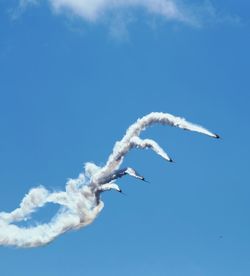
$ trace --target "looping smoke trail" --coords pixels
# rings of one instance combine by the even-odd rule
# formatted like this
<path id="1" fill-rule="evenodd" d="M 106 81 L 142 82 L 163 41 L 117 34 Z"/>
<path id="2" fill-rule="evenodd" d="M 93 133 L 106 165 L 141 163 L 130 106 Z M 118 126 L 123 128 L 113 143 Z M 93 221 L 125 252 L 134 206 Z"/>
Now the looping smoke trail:
<path id="1" fill-rule="evenodd" d="M 66 184 L 65 191 L 55 192 L 51 192 L 42 186 L 31 189 L 21 202 L 19 207 L 10 213 L 4 212 L 0 212 L 0 245 L 23 247 L 35 247 L 44 245 L 52 241 L 57 237 L 67 231 L 81 228 L 93 222 L 105 205 L 100 198 L 100 194 L 105 191 L 113 189 L 117 191 L 121 192 L 119 186 L 112 182 L 121 175 L 114 175 L 121 164 L 126 154 L 133 148 L 150 148 L 159 155 L 168 161 L 172 160 L 167 154 L 154 140 L 148 139 L 142 140 L 139 136 L 141 132 L 153 124 L 158 123 L 173 126 L 180 128 L 205 134 L 218 139 L 218 136 L 202 127 L 188 122 L 185 119 L 165 113 L 154 112 L 143 117 L 129 127 L 125 135 L 121 141 L 116 142 L 112 153 L 109 157 L 105 166 L 101 168 L 92 163 L 86 163 L 84 172 L 79 175 L 77 179 L 70 179 Z M 53 203 L 62 207 L 49 223 L 28 227 L 20 227 L 14 223 L 24 221 L 31 219 L 31 215 L 47 203 Z"/>

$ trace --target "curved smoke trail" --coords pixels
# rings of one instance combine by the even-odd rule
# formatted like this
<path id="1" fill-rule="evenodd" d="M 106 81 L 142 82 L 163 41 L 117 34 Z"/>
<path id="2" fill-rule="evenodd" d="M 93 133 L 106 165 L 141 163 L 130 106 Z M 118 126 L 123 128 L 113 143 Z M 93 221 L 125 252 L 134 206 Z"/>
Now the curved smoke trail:
<path id="1" fill-rule="evenodd" d="M 113 183 L 115 179 L 122 176 L 114 174 L 122 163 L 125 156 L 132 148 L 142 148 L 140 149 L 150 148 L 166 160 L 171 161 L 171 159 L 168 155 L 154 140 L 148 139 L 142 140 L 139 136 L 141 132 L 151 125 L 158 123 L 201 133 L 218 139 L 217 135 L 200 126 L 191 123 L 182 118 L 174 116 L 170 114 L 155 112 L 147 115 L 138 120 L 128 128 L 126 133 L 122 139 L 115 144 L 112 154 L 109 157 L 104 167 L 99 167 L 92 163 L 86 163 L 84 173 L 81 173 L 77 179 L 70 179 L 66 184 L 65 191 L 57 192 L 51 192 L 42 186 L 31 189 L 21 202 L 19 207 L 10 213 L 4 212 L 0 212 L 0 245 L 23 247 L 35 247 L 44 245 L 52 241 L 57 237 L 67 231 L 81 228 L 91 223 L 96 218 L 103 208 L 104 204 L 100 199 L 100 192 L 107 190 L 107 183 L 111 183 L 119 192 L 119 187 Z M 14 223 L 24 221 L 30 218 L 32 214 L 47 203 L 53 203 L 62 206 L 58 212 L 49 223 L 39 225 L 31 227 L 20 227 Z"/>

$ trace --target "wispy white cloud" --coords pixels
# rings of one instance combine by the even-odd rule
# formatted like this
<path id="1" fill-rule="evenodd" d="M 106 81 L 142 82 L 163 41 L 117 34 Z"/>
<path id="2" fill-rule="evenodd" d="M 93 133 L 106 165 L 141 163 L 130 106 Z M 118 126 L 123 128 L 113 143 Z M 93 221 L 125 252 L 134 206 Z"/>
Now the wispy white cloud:
<path id="1" fill-rule="evenodd" d="M 238 24 L 240 21 L 239 17 L 226 14 L 217 10 L 210 0 L 201 0 L 197 1 L 185 0 L 49 0 L 45 1 L 39 0 L 19 0 L 20 5 L 17 14 L 19 14 L 23 12 L 27 6 L 38 5 L 45 2 L 50 6 L 54 14 L 65 14 L 73 18 L 79 18 L 87 22 L 94 23 L 100 22 L 109 26 L 109 30 L 111 35 L 119 39 L 128 37 L 127 26 L 136 20 L 137 13 L 133 11 L 141 11 L 153 20 L 156 18 L 160 18 L 167 21 L 177 22 L 199 28 L 205 25 L 211 25 L 225 23 L 234 23 Z"/>
<path id="2" fill-rule="evenodd" d="M 220 9 L 219 9 L 218 5 L 216 8 L 213 4 L 212 1 L 208 0 L 203 0 L 205 1 L 201 1 L 198 3 L 189 5 L 189 10 L 187 11 L 189 14 L 190 21 L 194 23 L 194 25 L 198 27 L 215 25 L 216 24 L 235 24 L 237 25 L 241 23 L 241 18 L 238 16 L 227 12 Z"/>
<path id="3" fill-rule="evenodd" d="M 189 23 L 192 23 L 192 17 L 188 16 L 187 7 L 184 8 L 183 4 L 181 4 L 180 0 L 47 0 L 54 12 L 59 13 L 70 13 L 74 15 L 82 18 L 90 22 L 96 22 L 100 20 L 107 15 L 115 11 L 115 12 L 127 9 L 142 9 L 148 13 L 158 15 L 168 20 L 172 20 Z M 20 5 L 22 8 L 30 4 L 36 4 L 40 2 L 40 0 L 20 0 Z"/>

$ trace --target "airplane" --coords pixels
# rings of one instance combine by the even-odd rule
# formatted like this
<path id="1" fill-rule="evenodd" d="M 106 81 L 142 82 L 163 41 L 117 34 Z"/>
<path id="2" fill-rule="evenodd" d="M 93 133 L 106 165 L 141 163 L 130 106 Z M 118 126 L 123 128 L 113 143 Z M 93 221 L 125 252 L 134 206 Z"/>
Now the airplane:
<path id="1" fill-rule="evenodd" d="M 117 184 L 113 183 L 108 183 L 104 184 L 98 187 L 95 192 L 96 200 L 97 204 L 99 204 L 100 200 L 100 194 L 103 192 L 107 191 L 114 190 L 118 192 L 123 194 L 122 190 L 120 188 Z"/>
<path id="2" fill-rule="evenodd" d="M 136 178 L 141 180 L 145 182 L 149 182 L 145 180 L 144 176 L 143 176 L 138 173 L 134 169 L 130 167 L 125 167 L 127 168 L 120 169 L 115 171 L 114 173 L 107 177 L 103 179 L 102 183 L 108 183 L 112 181 L 122 177 L 126 175 L 129 175 Z"/>

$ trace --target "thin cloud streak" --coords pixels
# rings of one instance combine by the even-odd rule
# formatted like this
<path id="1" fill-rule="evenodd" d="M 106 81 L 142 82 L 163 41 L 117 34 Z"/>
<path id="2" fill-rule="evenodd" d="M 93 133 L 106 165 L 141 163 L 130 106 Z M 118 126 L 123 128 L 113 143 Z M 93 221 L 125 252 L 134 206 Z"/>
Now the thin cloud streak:
<path id="1" fill-rule="evenodd" d="M 73 15 L 81 18 L 89 22 L 96 22 L 100 21 L 104 17 L 111 14 L 112 16 L 112 12 L 116 13 L 125 10 L 137 9 L 141 9 L 147 12 L 147 13 L 157 15 L 169 20 L 192 24 L 194 23 L 192 16 L 189 16 L 188 8 L 183 5 L 179 0 L 113 0 L 46 0 L 52 8 L 55 13 L 58 14 L 64 13 Z M 30 5 L 38 4 L 41 0 L 20 0 L 20 7 L 22 8 L 26 7 Z"/>
<path id="2" fill-rule="evenodd" d="M 182 0 L 49 0 L 45 1 L 39 0 L 19 0 L 19 7 L 14 10 L 12 17 L 16 19 L 19 15 L 23 13 L 28 6 L 37 6 L 41 3 L 45 2 L 48 4 L 55 15 L 65 15 L 72 19 L 73 18 L 79 18 L 88 23 L 100 23 L 108 26 L 111 36 L 122 40 L 127 37 L 129 33 L 126 27 L 136 20 L 137 15 L 135 11 L 141 10 L 150 18 L 158 18 L 170 22 L 181 23 L 192 27 L 199 28 L 207 25 L 222 24 L 234 24 L 238 25 L 241 21 L 239 17 L 218 11 L 214 6 L 210 0 L 201 0 L 197 2 Z"/>

